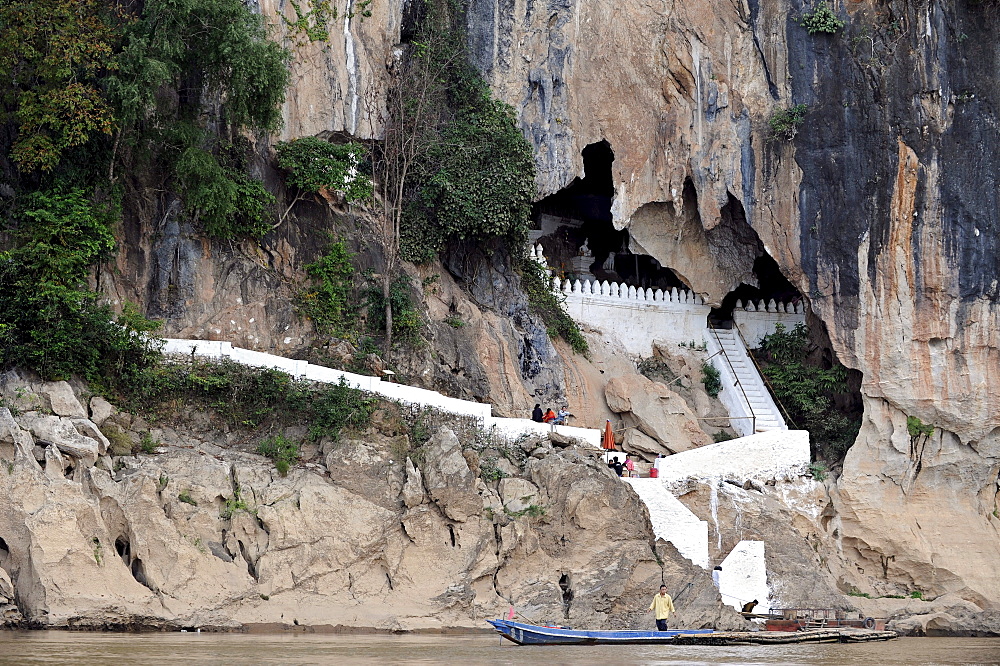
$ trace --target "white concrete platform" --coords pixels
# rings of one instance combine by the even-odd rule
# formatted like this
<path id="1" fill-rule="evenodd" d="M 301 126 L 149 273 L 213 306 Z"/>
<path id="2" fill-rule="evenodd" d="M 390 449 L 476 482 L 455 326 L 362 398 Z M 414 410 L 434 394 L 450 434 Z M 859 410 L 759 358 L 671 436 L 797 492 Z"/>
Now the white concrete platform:
<path id="1" fill-rule="evenodd" d="M 762 482 L 773 479 L 793 478 L 807 473 L 810 460 L 809 432 L 802 430 L 776 430 L 709 445 L 657 459 L 655 465 L 661 482 L 668 486 L 692 479 L 707 479 L 730 478 L 741 480 L 751 479 Z"/>
<path id="2" fill-rule="evenodd" d="M 765 542 L 745 540 L 739 542 L 720 565 L 722 569 L 719 575 L 719 589 L 723 602 L 740 611 L 745 603 L 756 599 L 759 603 L 754 609 L 755 613 L 769 613 L 771 592 L 767 584 L 765 556 Z"/>

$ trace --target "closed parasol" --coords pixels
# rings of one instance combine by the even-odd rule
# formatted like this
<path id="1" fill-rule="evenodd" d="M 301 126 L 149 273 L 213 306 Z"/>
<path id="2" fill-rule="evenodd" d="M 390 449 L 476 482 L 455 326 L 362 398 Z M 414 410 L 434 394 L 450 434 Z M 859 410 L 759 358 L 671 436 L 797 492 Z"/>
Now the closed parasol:
<path id="1" fill-rule="evenodd" d="M 602 441 L 602 449 L 615 450 L 615 441 L 610 420 L 606 420 L 606 424 Z"/>

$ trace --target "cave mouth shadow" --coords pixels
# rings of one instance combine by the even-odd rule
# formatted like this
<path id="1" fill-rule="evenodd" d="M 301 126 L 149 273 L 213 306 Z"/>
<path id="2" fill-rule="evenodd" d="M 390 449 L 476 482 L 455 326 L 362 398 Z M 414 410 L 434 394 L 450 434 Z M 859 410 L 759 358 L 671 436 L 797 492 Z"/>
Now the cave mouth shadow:
<path id="1" fill-rule="evenodd" d="M 630 249 L 629 231 L 615 229 L 611 210 L 615 194 L 612 171 L 614 152 L 609 142 L 603 140 L 586 146 L 581 152 L 584 165 L 584 176 L 576 178 L 566 187 L 534 204 L 532 209 L 530 237 L 532 244 L 541 244 L 550 267 L 561 277 L 567 279 L 586 279 L 621 283 L 636 287 L 668 289 L 690 289 L 672 270 L 649 255 L 633 253 Z"/>

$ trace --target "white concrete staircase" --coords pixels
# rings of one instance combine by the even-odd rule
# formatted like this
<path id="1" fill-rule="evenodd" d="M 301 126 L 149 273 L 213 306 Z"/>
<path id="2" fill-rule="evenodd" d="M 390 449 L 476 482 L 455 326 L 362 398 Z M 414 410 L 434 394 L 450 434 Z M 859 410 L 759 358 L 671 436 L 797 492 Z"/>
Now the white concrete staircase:
<path id="1" fill-rule="evenodd" d="M 788 429 L 763 380 L 736 331 L 729 329 L 710 329 L 705 333 L 712 365 L 719 371 L 723 386 L 718 397 L 731 413 L 733 428 L 744 437 L 755 433 Z"/>
<path id="2" fill-rule="evenodd" d="M 708 522 L 700 519 L 673 495 L 658 478 L 629 478 L 621 479 L 631 486 L 647 508 L 655 536 L 673 544 L 681 554 L 702 568 L 708 568 L 709 563 L 708 540 Z"/>

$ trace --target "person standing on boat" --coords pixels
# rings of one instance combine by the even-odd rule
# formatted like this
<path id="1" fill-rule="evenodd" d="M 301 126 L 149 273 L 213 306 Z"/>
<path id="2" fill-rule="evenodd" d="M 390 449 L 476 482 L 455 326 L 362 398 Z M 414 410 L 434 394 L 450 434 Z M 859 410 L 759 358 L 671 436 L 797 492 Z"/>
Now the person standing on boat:
<path id="1" fill-rule="evenodd" d="M 672 599 L 668 593 L 666 585 L 661 585 L 659 589 L 659 593 L 655 595 L 648 609 L 654 611 L 654 615 L 658 631 L 668 631 L 667 621 L 671 613 L 675 612 L 675 608 L 673 604 Z"/>

